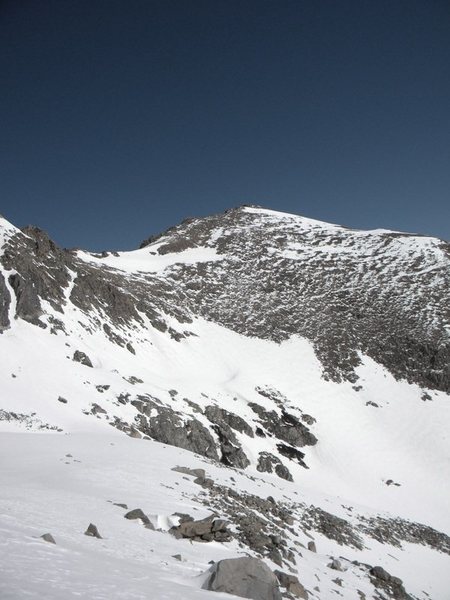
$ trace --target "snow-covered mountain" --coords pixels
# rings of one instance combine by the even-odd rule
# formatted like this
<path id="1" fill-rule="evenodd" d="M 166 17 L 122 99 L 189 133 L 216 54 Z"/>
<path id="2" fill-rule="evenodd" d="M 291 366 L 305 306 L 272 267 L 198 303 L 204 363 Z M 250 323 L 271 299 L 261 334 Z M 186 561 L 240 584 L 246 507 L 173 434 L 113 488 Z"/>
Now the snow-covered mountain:
<path id="1" fill-rule="evenodd" d="M 449 443 L 450 339 L 450 245 L 439 239 L 384 230 L 358 231 L 256 207 L 240 207 L 212 217 L 187 220 L 131 252 L 92 253 L 58 248 L 43 231 L 31 226 L 21 230 L 0 218 L 1 461 L 0 525 L 3 535 L 5 576 L 0 583 L 2 598 L 42 597 L 127 598 L 221 598 L 218 592 L 201 590 L 209 561 L 246 554 L 262 557 L 271 568 L 298 576 L 299 588 L 280 588 L 285 597 L 334 598 L 407 598 L 449 600 Z M 228 525 L 191 544 L 180 533 L 184 519 L 205 517 L 212 511 Z M 114 503 L 143 508 L 153 530 L 129 522 Z M 96 541 L 81 534 L 90 521 L 96 524 L 105 539 Z M 54 547 L 37 538 L 49 530 L 58 542 Z"/>

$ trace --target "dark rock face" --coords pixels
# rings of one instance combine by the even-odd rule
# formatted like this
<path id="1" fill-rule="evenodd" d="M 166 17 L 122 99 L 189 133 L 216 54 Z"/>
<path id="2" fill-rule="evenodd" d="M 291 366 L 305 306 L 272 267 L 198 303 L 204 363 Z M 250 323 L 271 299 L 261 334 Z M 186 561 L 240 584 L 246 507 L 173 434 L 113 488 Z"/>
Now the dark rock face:
<path id="1" fill-rule="evenodd" d="M 296 447 L 301 447 L 309 445 L 316 445 L 317 439 L 303 423 L 302 423 L 293 415 L 282 409 L 281 416 L 274 411 L 266 411 L 263 407 L 253 402 L 248 404 L 259 417 L 261 423 L 268 432 L 279 439 L 284 441 Z"/>
<path id="2" fill-rule="evenodd" d="M 210 576 L 204 585 L 204 589 L 236 595 L 240 597 L 255 600 L 281 600 L 281 594 L 279 590 L 277 579 L 270 569 L 261 560 L 254 558 L 241 557 L 233 559 L 225 559 L 213 565 Z"/>
<path id="3" fill-rule="evenodd" d="M 266 452 L 262 452 L 259 456 L 257 467 L 257 471 L 271 473 L 274 471 L 281 478 L 290 481 L 294 481 L 291 474 L 286 466 L 284 466 L 278 458 L 271 454 Z"/>
<path id="4" fill-rule="evenodd" d="M 62 313 L 65 302 L 64 291 L 69 283 L 69 274 L 67 269 L 72 263 L 72 257 L 69 252 L 59 249 L 48 237 L 46 233 L 35 227 L 25 227 L 22 234 L 16 234 L 5 244 L 5 248 L 0 260 L 5 269 L 16 271 L 9 279 L 17 298 L 16 316 L 36 325 L 43 326 L 39 319 L 42 314 L 41 299 L 46 299 L 55 311 Z"/>
<path id="5" fill-rule="evenodd" d="M 143 434 L 148 436 L 157 441 L 189 450 L 212 459 L 219 460 L 219 456 L 216 449 L 215 441 L 208 429 L 198 421 L 194 419 L 184 422 L 170 407 L 161 406 L 151 401 L 145 404 L 142 409 L 144 412 L 137 417 L 136 421 L 139 429 Z M 146 416 L 152 407 L 157 409 L 158 414 L 151 417 Z"/>
<path id="6" fill-rule="evenodd" d="M 89 357 L 83 352 L 78 350 L 74 353 L 73 357 L 73 361 L 77 362 L 93 369 L 93 365 Z"/>
<path id="7" fill-rule="evenodd" d="M 207 406 L 205 409 L 205 415 L 211 422 L 222 426 L 225 424 L 231 428 L 241 433 L 244 433 L 250 437 L 254 437 L 253 431 L 249 424 L 242 418 L 237 415 L 217 406 Z"/>
<path id="8" fill-rule="evenodd" d="M 9 328 L 10 324 L 9 317 L 9 310 L 11 298 L 3 276 L 0 272 L 0 333 Z"/>

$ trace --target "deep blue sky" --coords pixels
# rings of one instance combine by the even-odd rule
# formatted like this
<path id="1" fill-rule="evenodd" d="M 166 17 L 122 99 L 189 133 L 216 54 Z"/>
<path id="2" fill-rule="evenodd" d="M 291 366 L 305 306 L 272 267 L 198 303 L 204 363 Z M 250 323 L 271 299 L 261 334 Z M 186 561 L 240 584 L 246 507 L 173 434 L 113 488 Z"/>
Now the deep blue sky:
<path id="1" fill-rule="evenodd" d="M 382 227 L 422 232 L 450 239 L 450 0 L 0 0 L 0 212 L 19 227 L 32 222 L 47 230 L 59 244 L 99 250 L 135 248 L 141 240 L 189 216 L 205 215 L 248 202 L 360 228 Z"/>

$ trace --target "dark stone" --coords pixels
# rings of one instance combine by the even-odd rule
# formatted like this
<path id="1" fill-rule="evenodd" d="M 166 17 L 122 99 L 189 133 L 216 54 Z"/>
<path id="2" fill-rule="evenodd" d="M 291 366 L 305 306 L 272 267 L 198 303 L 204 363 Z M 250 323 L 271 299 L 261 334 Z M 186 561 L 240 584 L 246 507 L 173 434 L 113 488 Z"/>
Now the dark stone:
<path id="1" fill-rule="evenodd" d="M 258 459 L 257 468 L 258 471 L 271 473 L 274 471 L 281 478 L 289 481 L 293 481 L 292 476 L 287 467 L 281 463 L 280 459 L 271 454 L 267 452 L 261 452 Z"/>
<path id="2" fill-rule="evenodd" d="M 141 520 L 142 523 L 146 526 L 151 526 L 147 528 L 152 528 L 153 526 L 150 520 L 146 514 L 139 508 L 137 508 L 130 511 L 124 515 L 125 518 L 129 520 Z"/>
<path id="3" fill-rule="evenodd" d="M 380 566 L 377 566 L 370 568 L 369 573 L 372 583 L 376 588 L 380 588 L 388 594 L 389 598 L 392 598 L 396 600 L 414 600 L 405 590 L 401 579 L 393 576 Z"/>
<path id="4" fill-rule="evenodd" d="M 180 521 L 179 525 L 172 528 L 168 531 L 178 539 L 185 538 L 191 539 L 195 541 L 203 541 L 208 542 L 213 540 L 223 542 L 229 541 L 231 538 L 231 534 L 228 528 L 228 522 L 222 519 L 217 519 L 214 514 L 202 520 L 195 521 L 191 518 L 188 520 Z"/>
<path id="5" fill-rule="evenodd" d="M 67 404 L 68 403 L 67 399 L 66 399 L 61 396 L 59 396 L 58 399 L 58 401 L 64 404 Z"/>
<path id="6" fill-rule="evenodd" d="M 206 407 L 204 412 L 209 421 L 218 425 L 223 425 L 224 423 L 233 429 L 250 437 L 254 437 L 253 431 L 249 424 L 241 417 L 233 413 L 214 405 L 211 405 Z"/>
<path id="7" fill-rule="evenodd" d="M 149 399 L 146 410 L 156 409 L 157 415 L 148 418 L 145 414 L 140 414 L 136 419 L 139 428 L 142 433 L 160 442 L 186 449 L 206 457 L 218 460 L 219 458 L 214 439 L 208 429 L 195 419 L 191 419 L 187 421 L 182 420 L 178 414 L 171 408 L 167 406 L 162 406 Z"/>
<path id="8" fill-rule="evenodd" d="M 9 310 L 11 298 L 10 293 L 6 285 L 5 280 L 1 272 L 0 275 L 0 333 L 9 328 L 10 326 L 9 314 Z"/>
<path id="9" fill-rule="evenodd" d="M 294 460 L 304 468 L 308 468 L 303 459 L 305 456 L 305 454 L 297 449 L 282 443 L 277 444 L 278 451 L 284 456 L 285 456 L 291 460 Z"/>
<path id="10" fill-rule="evenodd" d="M 40 536 L 44 541 L 45 541 L 49 543 L 56 544 L 56 543 L 53 537 L 50 533 L 46 533 Z"/>
<path id="11" fill-rule="evenodd" d="M 304 600 L 308 600 L 308 594 L 304 587 L 299 581 L 297 576 L 292 574 L 283 572 L 279 570 L 276 570 L 275 573 L 280 583 L 281 587 L 285 588 L 287 592 L 298 598 L 300 598 Z"/>
<path id="12" fill-rule="evenodd" d="M 210 569 L 210 574 L 203 587 L 207 590 L 226 593 L 253 600 L 281 600 L 282 596 L 279 590 L 277 578 L 265 563 L 258 559 L 247 557 L 239 557 L 241 558 L 228 559 L 222 560 L 214 564 Z"/>
<path id="13" fill-rule="evenodd" d="M 91 368 L 93 368 L 93 365 L 89 357 L 84 352 L 77 350 L 74 353 L 73 358 L 72 360 L 79 363 Z"/>
<path id="14" fill-rule="evenodd" d="M 316 553 L 317 552 L 316 545 L 314 541 L 309 541 L 307 545 L 308 550 L 314 553 Z"/>
<path id="15" fill-rule="evenodd" d="M 102 539 L 102 537 L 99 533 L 98 529 L 97 528 L 94 524 L 91 523 L 88 527 L 84 534 L 87 536 L 94 537 L 98 539 Z"/>
<path id="16" fill-rule="evenodd" d="M 33 324 L 42 326 L 43 324 L 39 321 L 39 317 L 43 314 L 39 297 L 36 288 L 32 283 L 27 285 L 22 277 L 17 273 L 16 273 L 9 276 L 8 280 L 16 296 L 16 318 L 21 318 L 24 320 Z"/>

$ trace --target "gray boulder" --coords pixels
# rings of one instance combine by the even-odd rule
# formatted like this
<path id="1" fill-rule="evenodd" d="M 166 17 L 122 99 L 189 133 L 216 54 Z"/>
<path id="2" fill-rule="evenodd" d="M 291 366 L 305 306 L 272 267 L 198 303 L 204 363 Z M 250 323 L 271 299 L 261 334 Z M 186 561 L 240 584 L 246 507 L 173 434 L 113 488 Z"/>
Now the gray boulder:
<path id="1" fill-rule="evenodd" d="M 97 528 L 94 524 L 90 523 L 88 527 L 84 534 L 87 536 L 94 537 L 98 539 L 102 539 L 102 537 L 99 533 L 98 529 Z"/>
<path id="2" fill-rule="evenodd" d="M 261 559 L 245 557 L 221 560 L 213 565 L 210 570 L 210 575 L 202 588 L 207 590 L 232 594 L 244 598 L 255 600 L 282 600 L 277 578 L 267 565 Z"/>
<path id="3" fill-rule="evenodd" d="M 40 536 L 44 541 L 45 541 L 49 543 L 56 544 L 55 540 L 51 534 L 50 533 L 46 533 Z"/>
<path id="4" fill-rule="evenodd" d="M 190 517 L 182 519 L 179 525 L 170 529 L 169 532 L 178 539 L 185 538 L 200 542 L 206 542 L 213 541 L 226 542 L 230 540 L 232 536 L 228 528 L 228 522 L 222 519 L 217 519 L 214 514 L 204 519 L 195 521 Z"/>
<path id="5" fill-rule="evenodd" d="M 333 558 L 331 562 L 327 566 L 331 569 L 343 572 L 344 571 L 346 570 L 342 565 L 341 561 L 337 559 Z"/>
<path id="6" fill-rule="evenodd" d="M 84 352 L 77 350 L 76 350 L 73 356 L 72 360 L 88 367 L 93 368 L 93 365 L 89 357 Z"/>
<path id="7" fill-rule="evenodd" d="M 129 520 L 141 520 L 141 521 L 146 527 L 150 529 L 154 529 L 154 528 L 150 520 L 146 514 L 139 507 L 128 512 L 124 515 L 125 518 Z"/>

